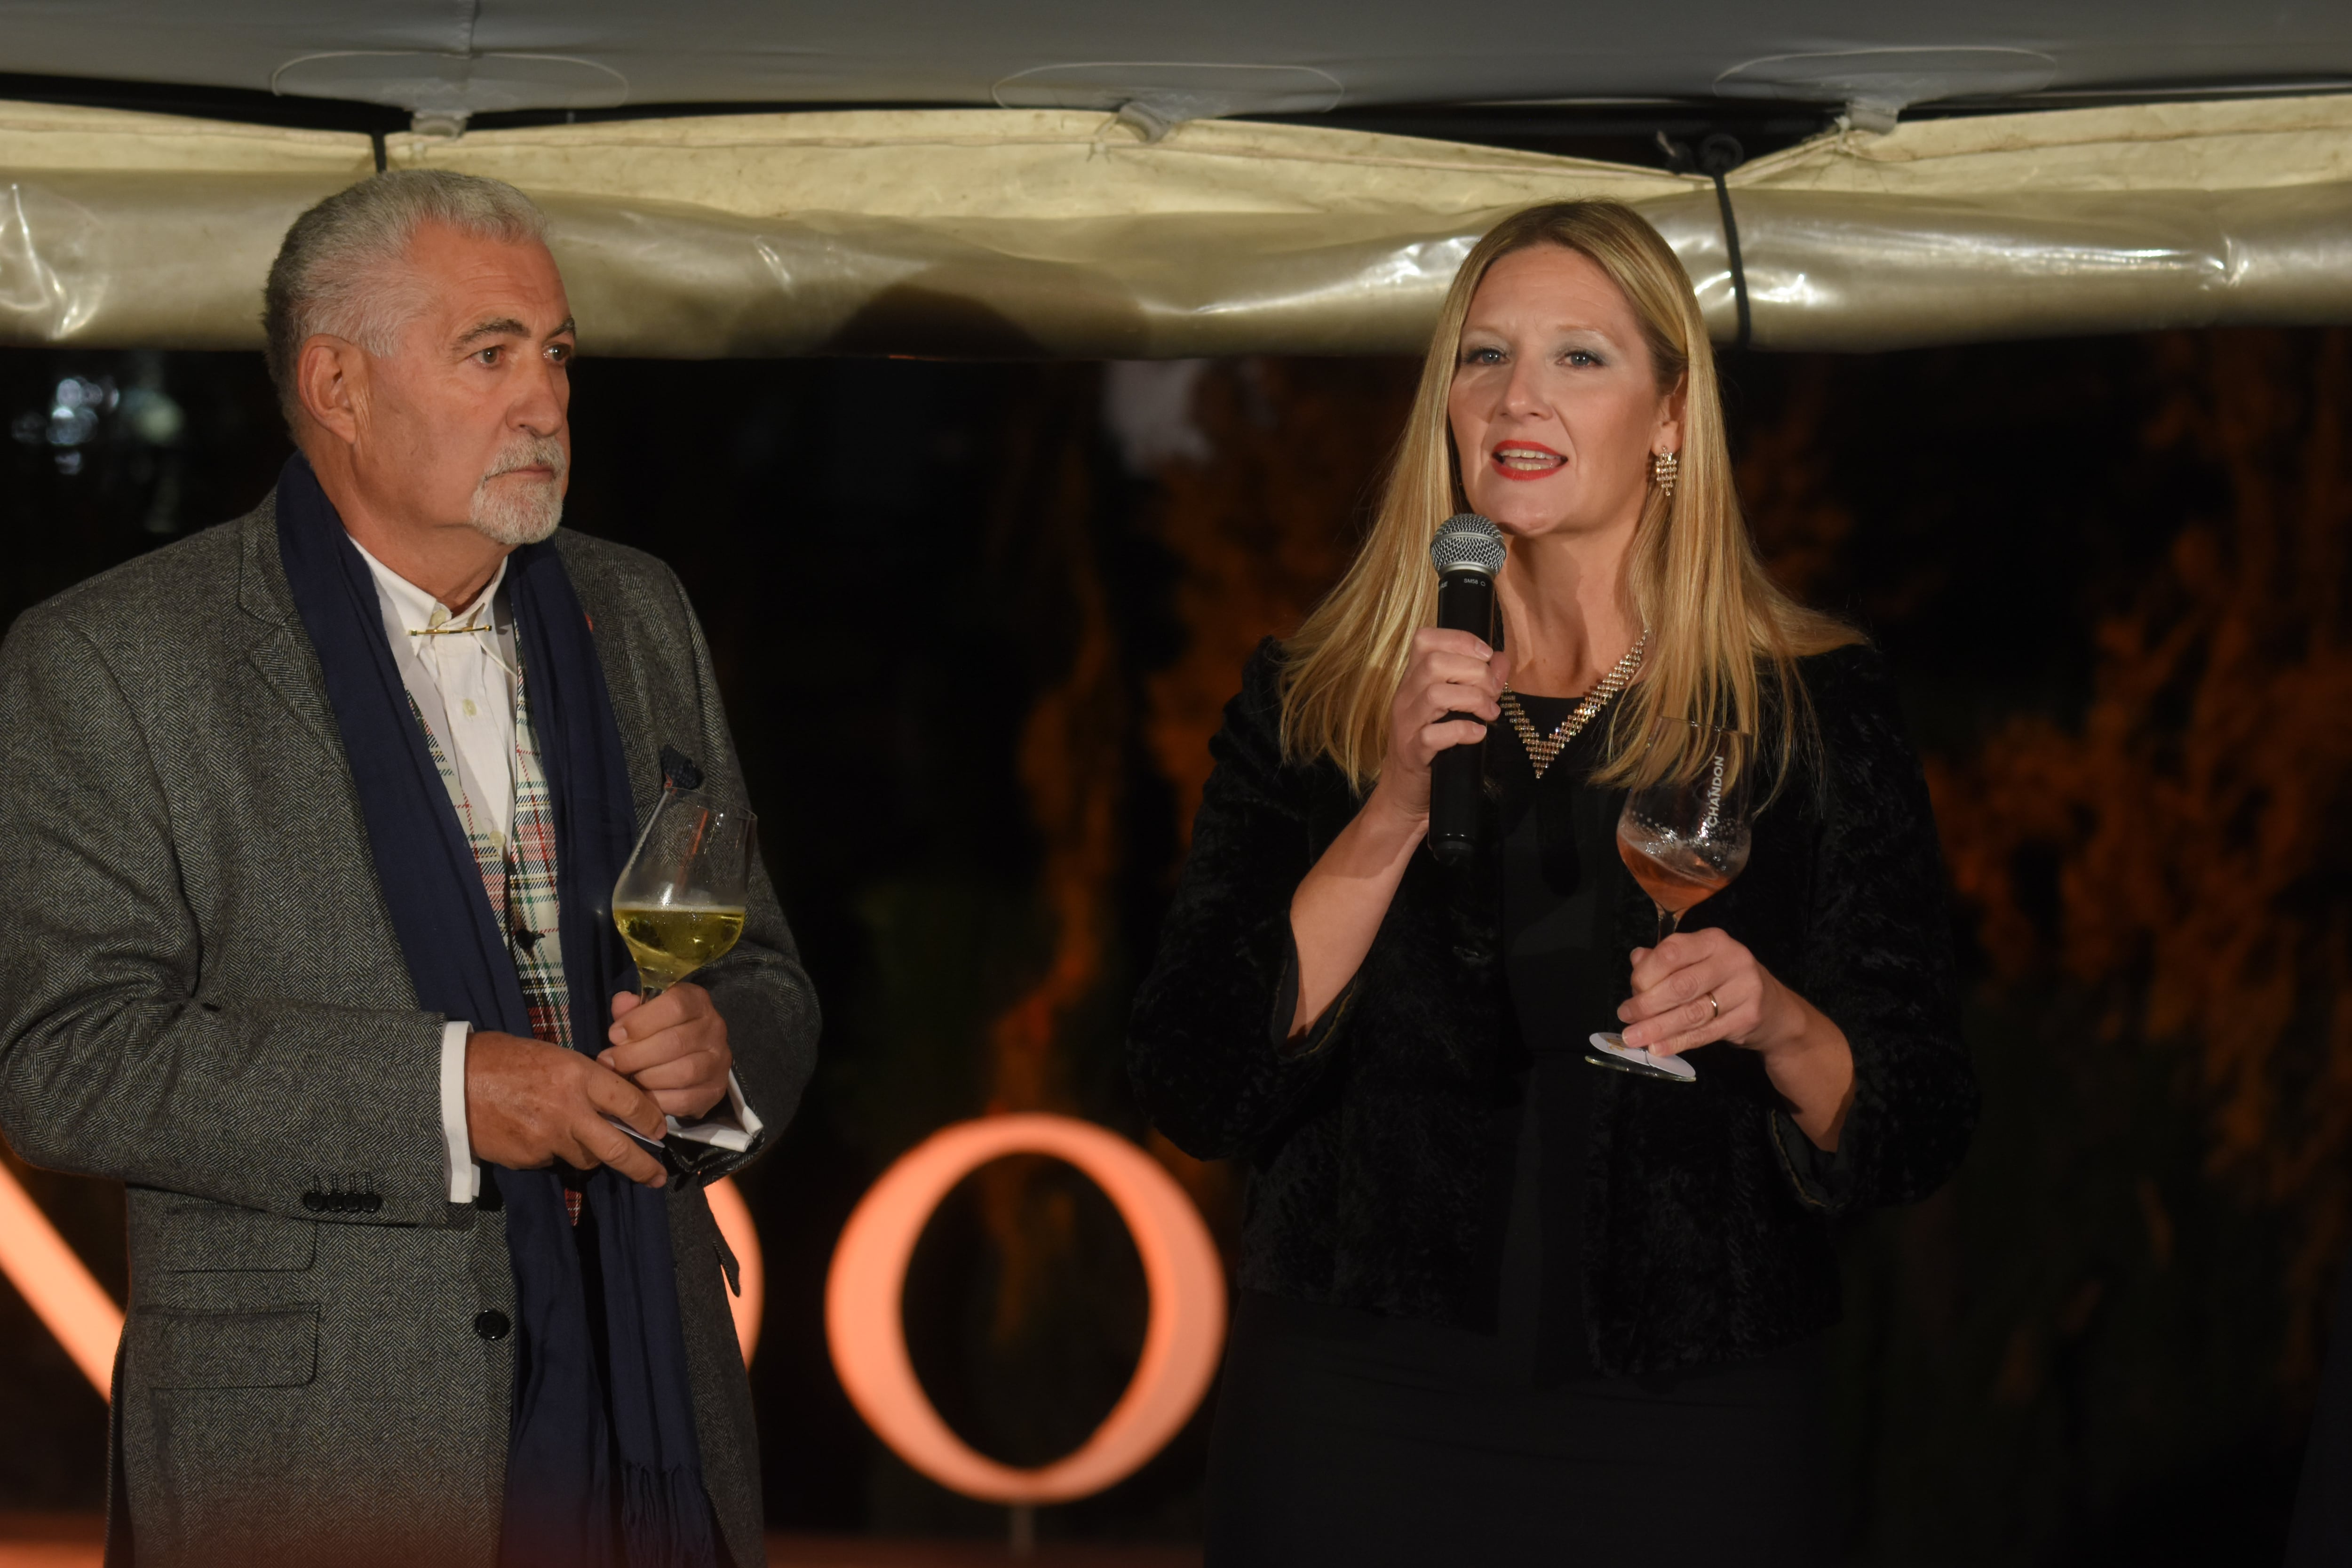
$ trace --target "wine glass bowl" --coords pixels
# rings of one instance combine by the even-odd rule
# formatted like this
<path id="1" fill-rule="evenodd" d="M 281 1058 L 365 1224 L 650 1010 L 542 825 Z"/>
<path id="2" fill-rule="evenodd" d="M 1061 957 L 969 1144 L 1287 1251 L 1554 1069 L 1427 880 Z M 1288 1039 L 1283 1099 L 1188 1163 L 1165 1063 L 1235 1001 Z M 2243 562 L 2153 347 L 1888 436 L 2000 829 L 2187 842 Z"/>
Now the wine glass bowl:
<path id="1" fill-rule="evenodd" d="M 1630 793 L 1616 829 L 1620 857 L 1657 910 L 1660 939 L 1678 929 L 1680 920 L 1695 906 L 1727 887 L 1744 869 L 1752 848 L 1752 828 L 1748 813 L 1745 773 L 1726 781 L 1719 752 L 1706 773 L 1691 783 L 1658 784 Z"/>
<path id="2" fill-rule="evenodd" d="M 1695 767 L 1629 793 L 1616 829 L 1619 857 L 1652 902 L 1656 915 L 1655 941 L 1673 933 L 1689 910 L 1726 887 L 1745 868 L 1753 847 L 1748 772 L 1741 749 L 1744 737 L 1736 731 L 1717 731 L 1700 752 Z M 1621 1036 L 1609 1032 L 1592 1034 L 1587 1059 L 1596 1065 L 1673 1081 L 1695 1081 L 1696 1070 L 1678 1058 L 1653 1058 L 1646 1050 L 1626 1047 Z"/>
<path id="3" fill-rule="evenodd" d="M 745 925 L 747 891 L 756 829 L 755 815 L 705 792 L 667 786 L 613 892 L 613 918 L 637 966 L 646 1000 L 725 954 L 739 940 Z"/>

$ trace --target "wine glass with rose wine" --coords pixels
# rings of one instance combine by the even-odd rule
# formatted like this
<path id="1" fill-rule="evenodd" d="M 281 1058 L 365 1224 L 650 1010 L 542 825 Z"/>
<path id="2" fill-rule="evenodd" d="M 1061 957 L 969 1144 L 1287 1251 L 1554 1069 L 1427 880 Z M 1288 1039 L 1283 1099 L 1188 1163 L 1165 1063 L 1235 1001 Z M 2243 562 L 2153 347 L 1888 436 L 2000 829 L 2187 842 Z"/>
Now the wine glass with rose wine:
<path id="1" fill-rule="evenodd" d="M 1748 770 L 1743 767 L 1738 731 L 1717 731 L 1696 773 L 1685 778 L 1666 780 L 1630 792 L 1616 829 L 1619 855 L 1656 910 L 1656 942 L 1674 932 L 1688 910 L 1727 886 L 1745 868 L 1752 846 Z M 1627 1047 L 1620 1034 L 1607 1032 L 1591 1034 L 1586 1059 L 1594 1065 L 1667 1081 L 1695 1082 L 1696 1069 L 1679 1057 L 1657 1057 L 1645 1049 Z"/>

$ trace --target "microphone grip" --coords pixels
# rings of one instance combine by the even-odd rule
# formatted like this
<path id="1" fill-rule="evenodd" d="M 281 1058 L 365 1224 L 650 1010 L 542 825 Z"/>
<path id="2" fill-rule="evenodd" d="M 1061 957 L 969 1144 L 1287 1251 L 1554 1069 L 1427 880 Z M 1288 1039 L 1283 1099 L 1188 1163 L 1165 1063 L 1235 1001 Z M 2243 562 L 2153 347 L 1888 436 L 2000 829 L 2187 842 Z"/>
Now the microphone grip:
<path id="1" fill-rule="evenodd" d="M 1467 864 L 1475 853 L 1484 776 L 1483 742 L 1447 748 L 1432 759 L 1431 805 L 1428 842 L 1433 854 L 1442 865 L 1455 868 Z M 1494 586 L 1492 576 L 1479 571 L 1457 570 L 1440 576 L 1437 622 L 1441 628 L 1466 631 L 1493 645 Z M 1455 715 L 1483 723 L 1476 714 Z"/>

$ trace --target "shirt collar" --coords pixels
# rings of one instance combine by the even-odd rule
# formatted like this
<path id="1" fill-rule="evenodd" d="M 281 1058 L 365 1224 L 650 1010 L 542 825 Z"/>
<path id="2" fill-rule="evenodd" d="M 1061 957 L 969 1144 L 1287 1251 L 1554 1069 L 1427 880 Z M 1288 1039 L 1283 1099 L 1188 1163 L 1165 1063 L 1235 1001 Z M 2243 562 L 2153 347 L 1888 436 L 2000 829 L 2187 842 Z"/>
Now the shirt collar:
<path id="1" fill-rule="evenodd" d="M 352 542 L 370 569 L 382 596 L 409 631 L 423 631 L 434 626 L 434 610 L 444 608 L 432 595 L 406 580 L 374 557 L 353 538 Z M 508 563 L 503 557 L 493 575 L 477 598 L 462 609 L 448 608 L 445 619 L 461 622 L 476 613 L 485 614 L 502 584 Z"/>

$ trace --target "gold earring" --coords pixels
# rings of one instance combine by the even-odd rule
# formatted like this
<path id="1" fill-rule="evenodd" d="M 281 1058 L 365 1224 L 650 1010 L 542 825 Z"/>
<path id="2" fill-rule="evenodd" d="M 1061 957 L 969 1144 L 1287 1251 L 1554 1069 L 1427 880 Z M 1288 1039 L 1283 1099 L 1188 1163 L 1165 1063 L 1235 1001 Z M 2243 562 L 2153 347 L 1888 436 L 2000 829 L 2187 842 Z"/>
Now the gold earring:
<path id="1" fill-rule="evenodd" d="M 1662 499 L 1670 500 L 1674 493 L 1678 475 L 1679 458 L 1677 452 L 1654 453 L 1652 479 L 1661 491 Z"/>

